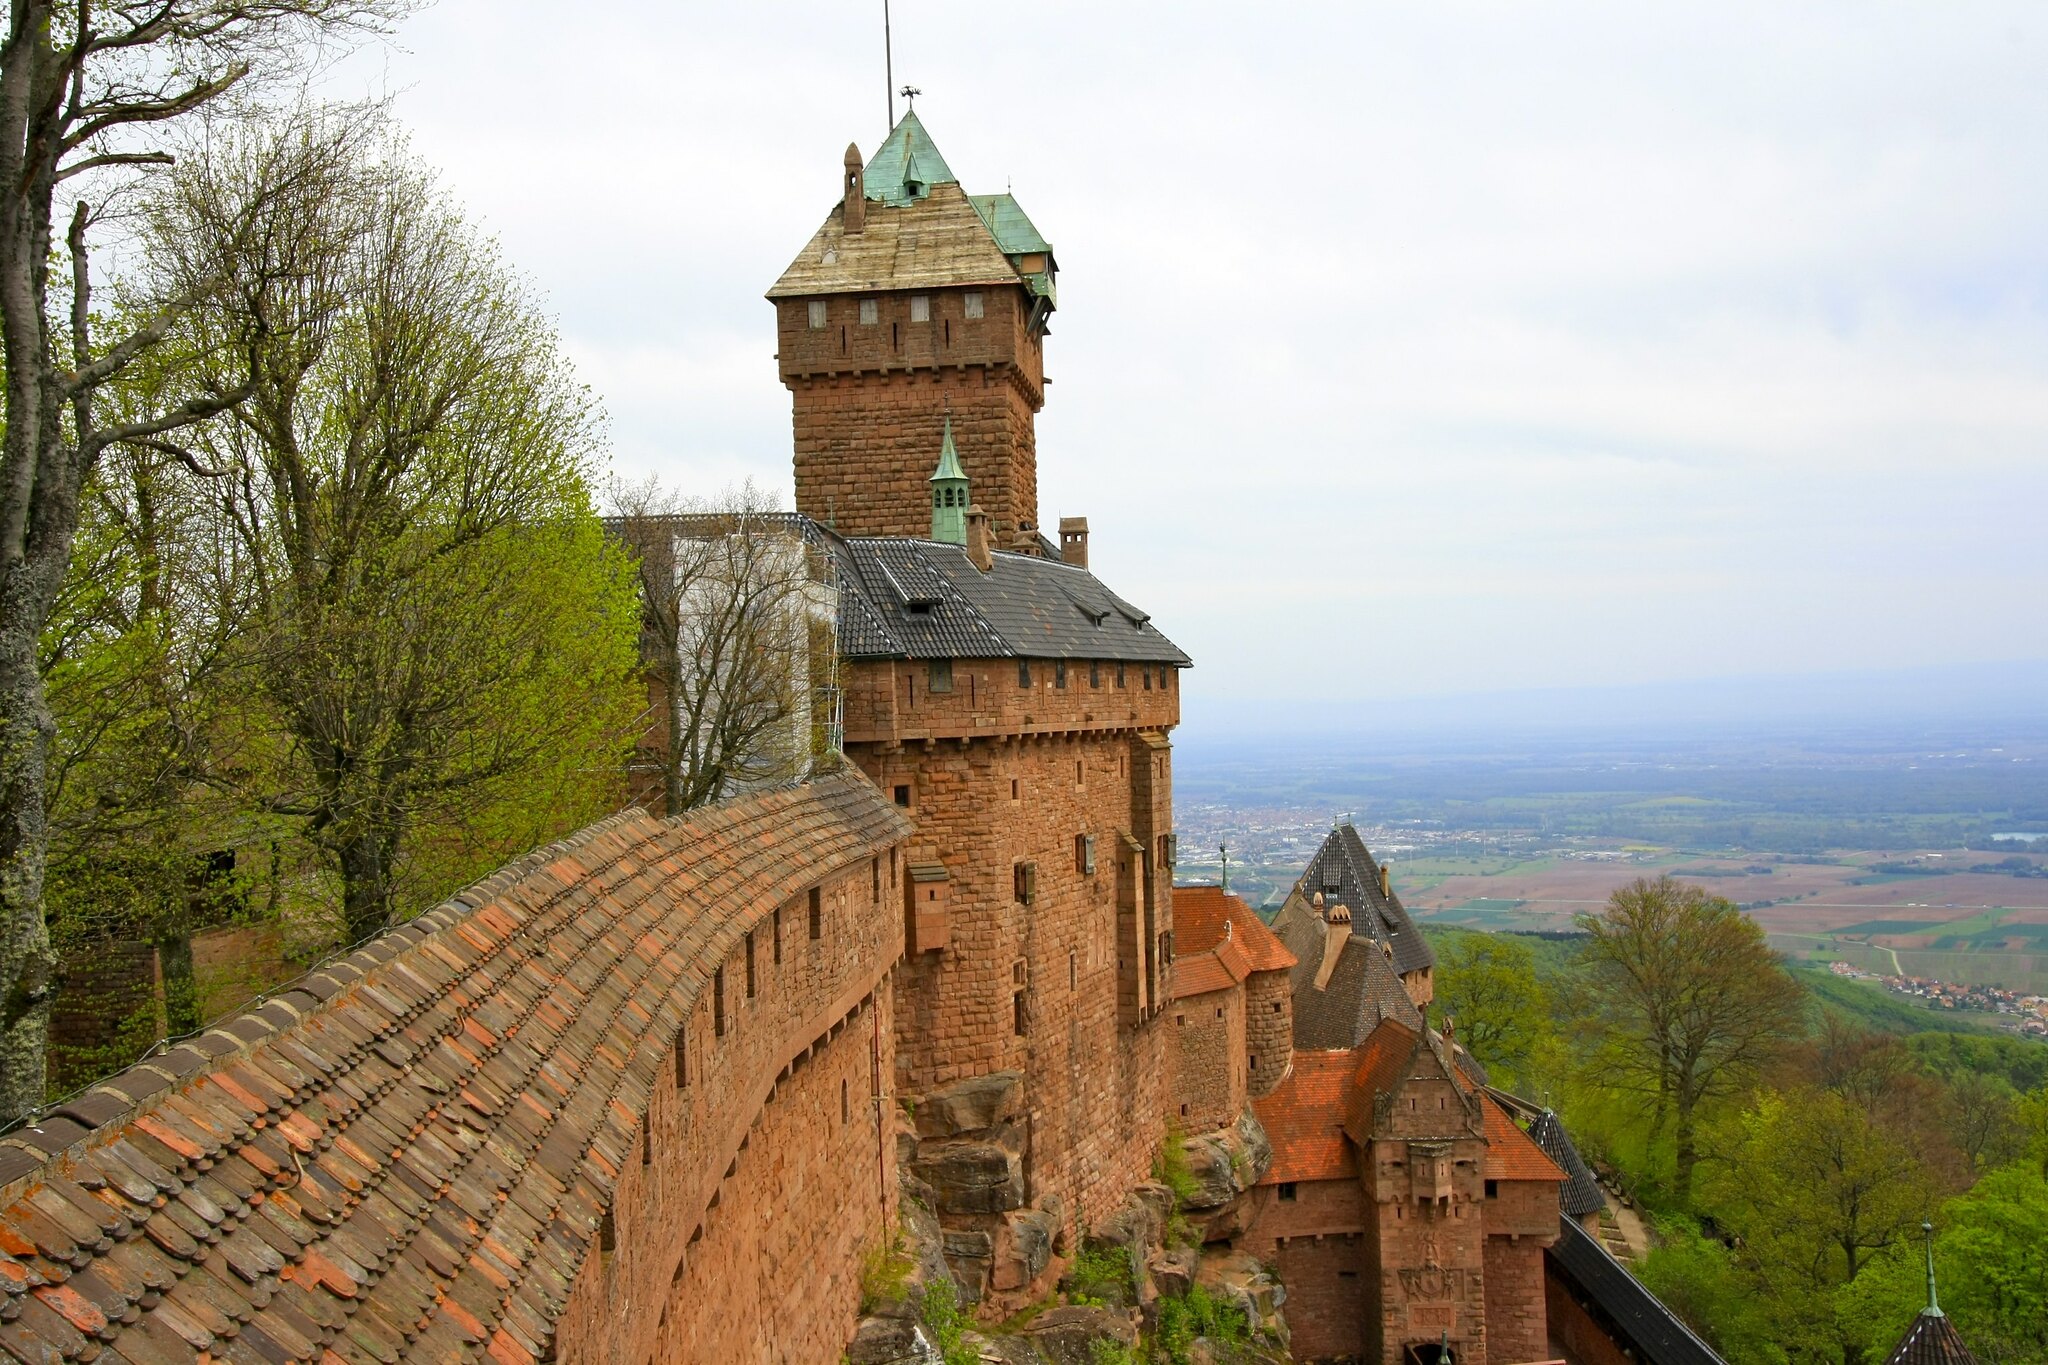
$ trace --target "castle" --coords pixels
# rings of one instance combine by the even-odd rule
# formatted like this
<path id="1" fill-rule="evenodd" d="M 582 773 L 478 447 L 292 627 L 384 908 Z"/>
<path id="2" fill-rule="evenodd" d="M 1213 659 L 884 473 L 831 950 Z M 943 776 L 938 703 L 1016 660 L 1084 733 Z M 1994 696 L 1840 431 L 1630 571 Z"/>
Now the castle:
<path id="1" fill-rule="evenodd" d="M 847 149 L 837 204 L 773 288 L 780 376 L 792 395 L 797 507 L 835 587 L 841 762 L 796 784 L 658 819 L 634 810 L 574 835 L 276 992 L 256 1009 L 149 1058 L 0 1142 L 0 1346 L 33 1360 L 829 1362 L 841 1358 L 862 1311 L 862 1265 L 908 1216 L 906 1189 L 936 1218 L 935 1272 L 990 1310 L 1044 1298 L 1084 1238 L 1121 1237 L 1148 1280 L 1191 1273 L 1160 1241 L 1155 1162 L 1171 1142 L 1199 1167 L 1198 1238 L 1278 1269 L 1297 1358 L 1372 1362 L 1713 1361 L 1584 1231 L 1602 1197 L 1558 1125 L 1491 1088 L 1446 1021 L 1431 1024 L 1434 962 L 1380 866 L 1348 825 L 1333 831 L 1272 926 L 1218 888 L 1173 886 L 1172 744 L 1186 655 L 1089 570 L 1086 520 L 1062 517 L 1057 544 L 1039 532 L 1034 416 L 1044 401 L 1043 346 L 1057 299 L 1053 251 L 1011 195 L 966 195 L 913 113 L 868 161 Z"/>

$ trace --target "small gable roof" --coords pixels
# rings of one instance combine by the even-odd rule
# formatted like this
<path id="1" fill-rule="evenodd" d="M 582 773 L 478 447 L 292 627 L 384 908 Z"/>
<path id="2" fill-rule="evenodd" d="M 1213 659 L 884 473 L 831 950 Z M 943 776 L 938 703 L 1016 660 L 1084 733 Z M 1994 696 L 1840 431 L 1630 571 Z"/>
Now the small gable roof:
<path id="1" fill-rule="evenodd" d="M 1270 1094 L 1252 1099 L 1252 1107 L 1274 1150 L 1274 1159 L 1260 1185 L 1307 1181 L 1353 1179 L 1359 1176 L 1355 1149 L 1344 1132 L 1344 1116 L 1352 1082 L 1359 1068 L 1355 1051 L 1307 1051 L 1295 1050 L 1289 1074 Z"/>
<path id="2" fill-rule="evenodd" d="M 1176 947 L 1191 952 L 1208 952 L 1227 939 L 1240 949 L 1251 971 L 1289 970 L 1298 964 L 1295 956 L 1242 899 L 1215 886 L 1174 886 L 1172 890 Z"/>

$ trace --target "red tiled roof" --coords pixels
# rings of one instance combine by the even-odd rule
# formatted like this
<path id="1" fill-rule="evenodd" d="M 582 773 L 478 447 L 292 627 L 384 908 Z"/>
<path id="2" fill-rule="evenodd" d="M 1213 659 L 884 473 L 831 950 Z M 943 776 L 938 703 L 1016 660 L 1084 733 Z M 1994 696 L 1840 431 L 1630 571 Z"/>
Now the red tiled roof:
<path id="1" fill-rule="evenodd" d="M 1251 967 L 1246 955 L 1233 939 L 1225 938 L 1209 951 L 1187 956 L 1175 955 L 1173 997 L 1177 999 L 1229 988 L 1242 983 L 1250 973 Z"/>
<path id="2" fill-rule="evenodd" d="M 551 1355 L 554 1327 L 634 1143 L 671 1039 L 721 956 L 769 906 L 907 836 L 909 824 L 873 786 L 851 772 L 661 822 L 633 811 L 524 858 L 473 889 L 310 974 L 263 1006 L 131 1068 L 0 1143 L 0 1350 L 28 1360 L 188 1361 L 201 1352 L 236 1361 L 493 1357 L 506 1362 Z"/>
<path id="3" fill-rule="evenodd" d="M 1296 965 L 1297 958 L 1240 898 L 1212 886 L 1175 886 L 1172 893 L 1176 944 L 1190 954 L 1207 952 L 1226 940 L 1225 925 L 1230 925 L 1228 940 L 1239 945 L 1251 971 L 1286 970 Z"/>
<path id="4" fill-rule="evenodd" d="M 1260 1184 L 1357 1178 L 1356 1152 L 1343 1130 L 1346 1097 L 1358 1066 L 1359 1051 L 1295 1051 L 1289 1075 L 1270 1094 L 1252 1100 L 1255 1113 L 1273 1146 L 1274 1160 Z"/>
<path id="5" fill-rule="evenodd" d="M 1566 1174 L 1506 1113 L 1492 1097 L 1481 1092 L 1487 1145 L 1484 1174 L 1487 1179 L 1565 1181 Z"/>
<path id="6" fill-rule="evenodd" d="M 1347 1100 L 1345 1118 L 1353 1132 L 1363 1137 L 1372 1131 L 1372 1104 L 1375 1096 L 1398 1086 L 1405 1077 L 1407 1064 L 1413 1052 L 1417 1034 L 1398 1020 L 1389 1018 L 1382 1021 L 1364 1043 L 1352 1052 L 1356 1059 L 1353 1090 Z"/>

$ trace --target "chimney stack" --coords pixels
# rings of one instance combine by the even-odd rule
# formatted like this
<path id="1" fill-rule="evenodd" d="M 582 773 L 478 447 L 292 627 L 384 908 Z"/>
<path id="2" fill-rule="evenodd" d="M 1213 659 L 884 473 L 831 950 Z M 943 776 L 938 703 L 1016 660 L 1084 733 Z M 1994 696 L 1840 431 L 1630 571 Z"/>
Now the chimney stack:
<path id="1" fill-rule="evenodd" d="M 980 572 L 987 573 L 992 570 L 993 560 L 990 538 L 990 522 L 988 514 L 978 503 L 966 509 L 966 552 L 969 559 Z"/>
<path id="2" fill-rule="evenodd" d="M 1383 899 L 1390 898 L 1390 864 L 1382 863 L 1379 867 L 1379 875 L 1380 891 Z"/>
<path id="3" fill-rule="evenodd" d="M 850 143 L 844 155 L 843 216 L 843 231 L 847 234 L 857 235 L 864 231 L 865 202 L 864 191 L 864 171 L 862 159 L 856 144 Z"/>
<path id="4" fill-rule="evenodd" d="M 1061 559 L 1068 564 L 1085 569 L 1089 566 L 1088 549 L 1089 526 L 1086 517 L 1061 517 L 1059 524 Z"/>

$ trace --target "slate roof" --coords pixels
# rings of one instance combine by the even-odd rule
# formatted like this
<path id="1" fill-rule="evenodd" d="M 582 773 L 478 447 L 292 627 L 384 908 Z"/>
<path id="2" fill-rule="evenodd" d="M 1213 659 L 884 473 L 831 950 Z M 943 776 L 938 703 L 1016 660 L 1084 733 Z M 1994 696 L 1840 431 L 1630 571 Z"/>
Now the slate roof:
<path id="1" fill-rule="evenodd" d="M 0 1347 L 23 1360 L 239 1361 L 491 1358 L 508 1365 L 551 1355 L 554 1324 L 596 1233 L 676 1030 L 710 973 L 709 960 L 738 942 L 755 906 L 775 902 L 909 834 L 908 821 L 867 781 L 850 771 L 665 822 L 631 811 L 529 856 L 447 903 L 309 974 L 261 1007 L 123 1072 L 0 1145 Z"/>
<path id="2" fill-rule="evenodd" d="M 1946 1315 L 1936 1310 L 1925 1310 L 1916 1317 L 1903 1338 L 1886 1360 L 1886 1365 L 1978 1365 L 1977 1359 L 1964 1343 Z"/>
<path id="3" fill-rule="evenodd" d="M 974 658 L 1007 657 L 1093 659 L 1188 666 L 1190 658 L 1153 626 L 1149 615 L 1115 595 L 1087 570 L 1050 558 L 997 551 L 986 575 L 975 567 L 963 546 L 905 538 L 845 538 L 825 533 L 839 567 L 841 653 L 848 658 Z"/>
<path id="4" fill-rule="evenodd" d="M 1353 1078 L 1360 1068 L 1355 1051 L 1306 1051 L 1296 1048 L 1290 1072 L 1270 1094 L 1252 1099 L 1252 1107 L 1272 1146 L 1275 1158 L 1259 1184 L 1358 1178 L 1356 1150 L 1343 1132 L 1345 1104 Z"/>
<path id="5" fill-rule="evenodd" d="M 1379 943 L 1353 935 L 1339 951 L 1337 964 L 1321 991 L 1314 984 L 1326 943 L 1327 927 L 1303 906 L 1281 914 L 1272 928 L 1297 961 L 1291 976 L 1295 1046 L 1336 1050 L 1354 1047 L 1369 1039 L 1383 1020 L 1397 1020 L 1412 1031 L 1421 1028 L 1421 1016 Z"/>
<path id="6" fill-rule="evenodd" d="M 1544 1254 L 1621 1338 L 1618 1343 L 1644 1365 L 1724 1365 L 1723 1361 L 1571 1217 L 1560 1213 L 1561 1237 Z"/>
<path id="7" fill-rule="evenodd" d="M 1311 860 L 1300 882 L 1305 896 L 1321 891 L 1327 903 L 1341 904 L 1352 910 L 1354 934 L 1371 937 L 1393 945 L 1395 970 L 1402 975 L 1435 965 L 1433 954 L 1396 896 L 1385 895 L 1380 891 L 1379 866 L 1352 824 L 1346 822 L 1334 828 Z"/>
<path id="8" fill-rule="evenodd" d="M 1605 1197 L 1597 1180 L 1576 1149 L 1563 1125 L 1553 1112 L 1546 1109 L 1531 1125 L 1527 1134 L 1565 1173 L 1567 1182 L 1560 1188 L 1560 1208 L 1566 1216 L 1576 1218 L 1599 1211 L 1605 1207 Z"/>

